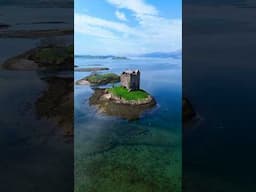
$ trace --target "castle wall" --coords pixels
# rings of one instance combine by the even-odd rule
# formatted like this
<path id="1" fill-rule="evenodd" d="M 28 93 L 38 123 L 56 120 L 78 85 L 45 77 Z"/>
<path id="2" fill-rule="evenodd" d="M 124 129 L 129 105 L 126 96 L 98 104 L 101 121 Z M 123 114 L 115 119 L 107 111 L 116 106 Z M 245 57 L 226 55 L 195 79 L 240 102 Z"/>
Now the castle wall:
<path id="1" fill-rule="evenodd" d="M 131 78 L 129 74 L 122 74 L 120 78 L 121 84 L 123 86 L 127 88 L 128 89 L 130 89 L 130 84 Z"/>
<path id="2" fill-rule="evenodd" d="M 140 89 L 140 72 L 139 72 L 135 74 L 133 73 L 122 73 L 120 79 L 122 87 L 123 86 L 127 88 L 128 89 L 132 90 L 136 90 Z"/>
<path id="3" fill-rule="evenodd" d="M 140 89 L 140 76 L 138 75 L 131 75 L 131 82 L 130 89 L 135 90 Z"/>

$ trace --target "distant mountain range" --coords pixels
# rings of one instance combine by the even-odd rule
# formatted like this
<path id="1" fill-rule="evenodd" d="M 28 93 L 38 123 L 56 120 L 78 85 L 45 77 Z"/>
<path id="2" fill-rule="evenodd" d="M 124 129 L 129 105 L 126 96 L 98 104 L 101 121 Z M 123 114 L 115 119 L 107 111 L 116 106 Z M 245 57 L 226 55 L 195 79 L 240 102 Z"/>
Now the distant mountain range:
<path id="1" fill-rule="evenodd" d="M 171 52 L 155 52 L 143 54 L 137 55 L 132 55 L 134 56 L 139 57 L 143 57 L 160 58 L 171 58 L 180 59 L 182 57 L 182 53 L 180 49 L 179 51 Z M 129 58 L 121 56 L 107 55 L 75 55 L 75 57 L 78 57 L 90 59 L 116 59 L 125 60 Z"/>
<path id="2" fill-rule="evenodd" d="M 123 57 L 110 55 L 75 55 L 75 57 L 85 58 L 90 59 L 114 59 L 118 60 L 118 59 L 120 60 L 124 60 L 129 59 L 127 57 Z"/>
<path id="3" fill-rule="evenodd" d="M 180 49 L 179 51 L 171 52 L 155 52 L 144 54 L 138 56 L 143 57 L 147 57 L 162 58 L 167 58 L 171 57 L 173 58 L 180 59 L 182 55 L 182 53 Z"/>

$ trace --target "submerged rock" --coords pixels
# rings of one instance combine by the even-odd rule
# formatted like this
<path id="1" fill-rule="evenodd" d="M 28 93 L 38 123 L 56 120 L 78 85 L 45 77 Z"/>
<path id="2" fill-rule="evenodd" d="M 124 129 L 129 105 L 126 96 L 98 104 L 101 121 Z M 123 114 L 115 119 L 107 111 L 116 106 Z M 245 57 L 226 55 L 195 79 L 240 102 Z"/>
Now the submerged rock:
<path id="1" fill-rule="evenodd" d="M 75 82 L 77 83 L 75 84 L 80 85 L 90 85 L 90 82 L 85 79 L 81 79 Z"/>
<path id="2" fill-rule="evenodd" d="M 192 105 L 188 99 L 187 98 L 183 98 L 182 101 L 182 121 L 185 123 L 195 118 L 196 117 L 196 113 Z"/>
<path id="3" fill-rule="evenodd" d="M 155 107 L 156 103 L 155 99 L 151 96 L 150 95 L 146 98 L 141 100 L 125 100 L 121 98 L 119 98 L 110 93 L 107 89 L 95 89 L 95 90 L 94 94 L 90 97 L 89 102 L 90 105 L 96 106 L 96 107 L 100 113 L 103 113 L 107 115 L 114 116 L 126 119 L 131 120 L 139 119 L 144 112 L 148 110 L 152 109 Z"/>
<path id="4" fill-rule="evenodd" d="M 63 134 L 65 136 L 73 136 L 73 125 L 74 119 L 72 111 L 73 111 L 73 100 L 74 96 L 73 89 L 73 78 L 48 77 L 50 78 L 44 79 L 44 80 L 48 85 L 48 87 L 37 100 L 35 104 L 37 116 L 40 118 L 44 118 L 48 119 L 58 126 L 61 130 L 60 130 Z"/>

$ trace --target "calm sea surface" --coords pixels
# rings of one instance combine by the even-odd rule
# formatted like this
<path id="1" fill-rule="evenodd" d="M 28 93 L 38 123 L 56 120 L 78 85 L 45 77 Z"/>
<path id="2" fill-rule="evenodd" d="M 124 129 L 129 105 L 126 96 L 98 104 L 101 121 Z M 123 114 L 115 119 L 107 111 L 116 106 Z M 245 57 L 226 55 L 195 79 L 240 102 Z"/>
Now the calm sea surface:
<path id="1" fill-rule="evenodd" d="M 1 116 L 0 121 L 0 148 L 2 153 L 0 159 L 1 169 L 0 178 L 1 180 L 0 191 L 46 191 L 54 190 L 69 191 L 73 186 L 73 155 L 73 144 L 66 142 L 62 136 L 59 136 L 55 125 L 43 118 L 39 119 L 36 113 L 36 109 L 35 104 L 37 100 L 47 88 L 47 83 L 42 80 L 47 74 L 43 75 L 37 71 L 24 71 L 6 70 L 1 68 L 2 63 L 7 59 L 18 55 L 34 47 L 36 47 L 38 40 L 20 39 L 12 38 L 14 39 L 0 39 L 2 47 L 0 51 L 0 84 L 2 92 L 0 99 L 0 112 Z M 62 163 L 59 163 L 60 158 Z"/>
<path id="2" fill-rule="evenodd" d="M 145 90 L 155 97 L 157 103 L 157 107 L 151 111 L 145 112 L 139 120 L 131 121 L 99 114 L 93 106 L 89 106 L 88 101 L 93 92 L 91 86 L 82 86 L 75 85 L 75 95 L 74 99 L 75 117 L 75 183 L 76 191 L 120 191 L 118 192 L 127 191 L 181 191 L 181 61 L 170 58 L 166 59 L 146 58 L 132 58 L 128 60 L 96 59 L 89 59 L 77 57 L 74 62 L 79 68 L 98 67 L 108 67 L 110 71 L 102 71 L 99 73 L 104 73 L 113 72 L 118 74 L 127 69 L 139 69 L 141 72 L 141 88 Z M 90 74 L 90 72 L 75 72 L 75 80 L 80 79 Z"/>

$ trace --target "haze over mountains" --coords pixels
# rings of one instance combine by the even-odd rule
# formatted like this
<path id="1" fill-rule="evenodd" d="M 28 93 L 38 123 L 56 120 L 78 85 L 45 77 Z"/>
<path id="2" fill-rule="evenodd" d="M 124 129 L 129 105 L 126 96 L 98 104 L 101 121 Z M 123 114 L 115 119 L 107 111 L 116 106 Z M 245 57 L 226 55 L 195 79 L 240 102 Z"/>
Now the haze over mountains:
<path id="1" fill-rule="evenodd" d="M 151 57 L 155 58 L 153 57 L 160 58 L 169 58 L 167 57 L 178 58 L 176 59 L 181 58 L 182 54 L 181 50 L 177 50 L 179 51 L 171 52 L 155 52 L 143 54 L 142 54 L 138 56 L 145 57 Z"/>
<path id="2" fill-rule="evenodd" d="M 182 55 L 182 51 L 180 50 L 178 50 L 174 52 L 153 52 L 144 54 L 136 55 L 130 55 L 132 57 L 136 56 L 137 57 L 142 57 L 159 58 L 168 58 L 181 59 Z M 116 59 L 128 59 L 129 57 L 129 54 L 128 56 L 124 56 L 108 55 L 92 55 L 82 54 L 80 55 L 75 55 L 75 57 L 82 57 L 90 59 L 109 59 L 107 58 Z"/>

